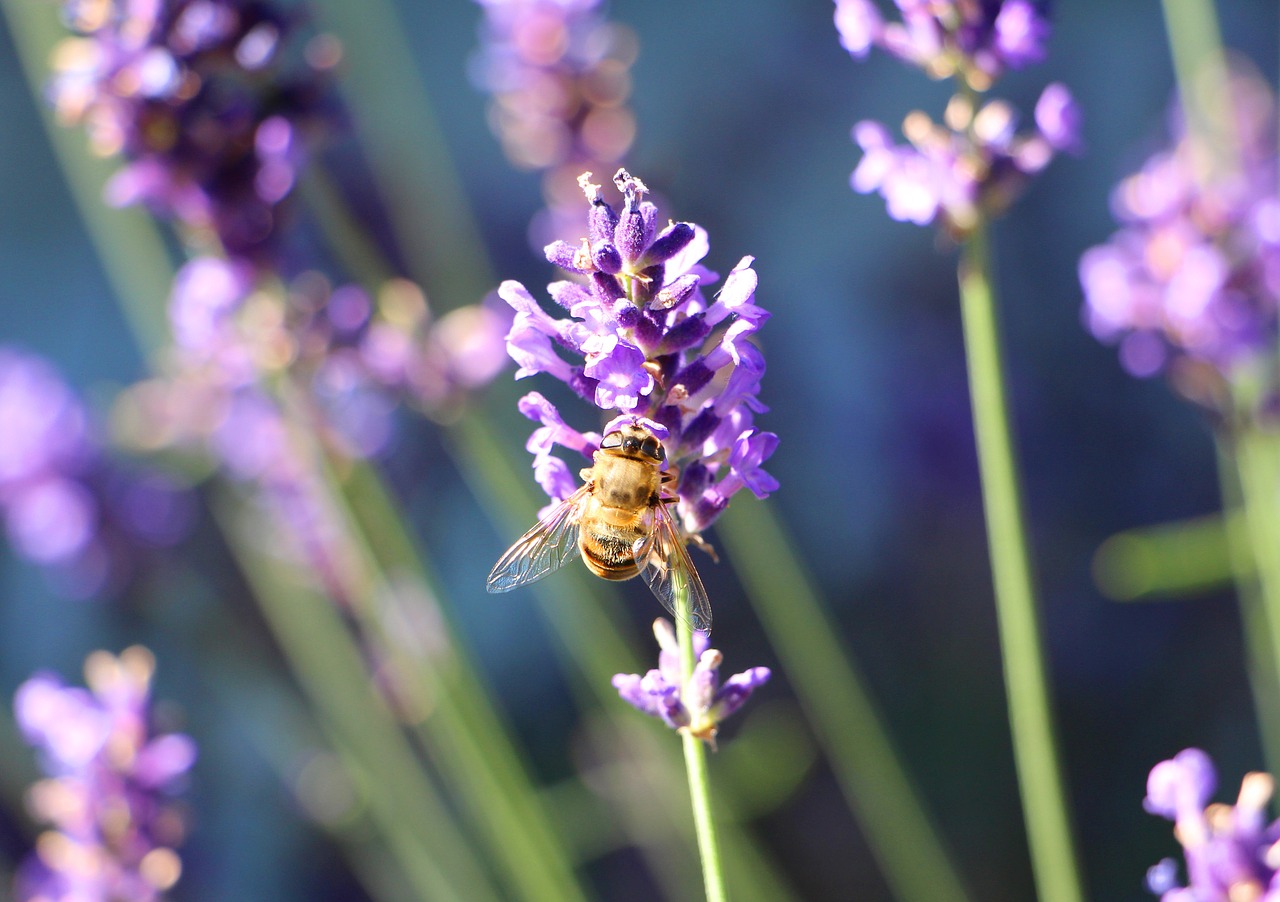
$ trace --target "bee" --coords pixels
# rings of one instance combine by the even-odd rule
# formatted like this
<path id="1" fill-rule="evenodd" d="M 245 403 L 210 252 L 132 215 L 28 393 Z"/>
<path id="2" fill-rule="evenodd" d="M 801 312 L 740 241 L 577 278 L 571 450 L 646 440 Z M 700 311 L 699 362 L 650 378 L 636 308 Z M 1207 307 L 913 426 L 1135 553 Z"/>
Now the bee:
<path id="1" fill-rule="evenodd" d="M 652 431 L 638 424 L 626 424 L 605 435 L 591 465 L 579 472 L 585 484 L 556 505 L 497 561 L 485 585 L 489 593 L 502 593 L 541 579 L 559 568 L 578 553 L 589 571 L 606 580 L 625 580 L 640 575 L 667 610 L 697 630 L 711 630 L 710 601 L 688 554 L 685 540 L 667 505 L 677 500 L 668 491 L 676 476 L 660 469 L 665 459 L 665 448 Z M 681 593 L 687 600 L 687 615 L 677 608 Z"/>

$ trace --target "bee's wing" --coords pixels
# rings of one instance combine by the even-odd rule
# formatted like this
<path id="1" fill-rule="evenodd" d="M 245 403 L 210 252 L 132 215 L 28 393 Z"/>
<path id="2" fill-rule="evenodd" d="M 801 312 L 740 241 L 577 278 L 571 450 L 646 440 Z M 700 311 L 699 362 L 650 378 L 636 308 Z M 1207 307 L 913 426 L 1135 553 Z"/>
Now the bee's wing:
<path id="1" fill-rule="evenodd" d="M 489 593 L 501 593 L 538 580 L 563 566 L 578 550 L 579 525 L 576 514 L 580 504 L 590 489 L 589 484 L 583 486 L 558 504 L 541 520 L 512 545 L 497 562 L 488 576 L 486 588 Z"/>
<path id="2" fill-rule="evenodd" d="M 636 559 L 641 575 L 653 593 L 669 612 L 678 618 L 684 619 L 693 629 L 710 632 L 712 620 L 710 601 L 688 553 L 685 542 L 665 503 L 660 501 L 653 509 L 654 527 L 649 537 L 637 545 Z M 677 598 L 682 591 L 686 595 L 688 607 L 687 617 L 677 608 Z"/>

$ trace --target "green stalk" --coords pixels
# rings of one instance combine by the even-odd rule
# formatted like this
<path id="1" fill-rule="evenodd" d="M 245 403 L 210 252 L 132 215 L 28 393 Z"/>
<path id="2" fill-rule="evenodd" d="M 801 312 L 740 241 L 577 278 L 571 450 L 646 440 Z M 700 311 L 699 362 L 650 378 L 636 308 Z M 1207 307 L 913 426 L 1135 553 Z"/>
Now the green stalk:
<path id="1" fill-rule="evenodd" d="M 436 121 L 431 101 L 413 54 L 432 52 L 430 47 L 410 49 L 394 6 L 386 0 L 314 0 L 320 23 L 333 29 L 343 42 L 345 55 L 338 82 L 372 165 L 374 180 L 410 274 L 423 287 L 439 312 L 480 300 L 494 284 L 485 261 L 482 241 Z"/>
<path id="2" fill-rule="evenodd" d="M 420 552 L 415 551 L 401 517 L 373 469 L 357 461 L 346 466 L 346 479 L 338 477 L 334 463 L 317 441 L 309 450 L 312 463 L 336 510 L 360 572 L 348 588 L 352 614 L 364 638 L 386 654 L 411 691 L 425 692 L 430 698 L 431 714 L 415 724 L 417 733 L 482 830 L 493 860 L 502 867 L 512 891 L 529 900 L 552 899 L 562 902 L 584 899 L 567 852 L 536 797 L 526 768 L 466 652 L 447 622 L 441 627 L 449 651 L 442 653 L 425 652 L 408 636 L 385 621 L 379 596 L 395 597 L 397 582 L 407 583 L 418 597 L 434 603 L 437 596 Z M 304 427 L 316 418 L 300 391 L 285 390 L 286 410 Z"/>
<path id="3" fill-rule="evenodd" d="M 72 195 L 137 339 L 148 355 L 167 343 L 165 303 L 174 268 L 155 224 L 139 209 L 111 210 L 101 202 L 102 184 L 119 162 L 91 159 L 84 146 L 84 137 L 76 131 L 58 127 L 44 103 L 41 87 L 47 75 L 44 66 L 51 47 L 64 33 L 57 21 L 56 10 L 35 4 L 5 0 L 1 8 L 6 15 L 51 142 L 56 151 Z M 445 894 L 446 882 L 434 875 L 430 847 L 418 847 L 401 822 L 387 836 L 395 849 L 412 850 L 396 856 L 424 897 L 469 898 L 467 891 Z M 311 697 L 320 704 L 340 705 L 352 698 L 351 694 L 317 691 Z M 326 708 L 320 715 L 331 722 L 343 723 L 353 712 Z M 438 829 L 447 829 L 451 822 L 448 811 L 438 805 L 434 807 L 443 819 Z M 248 572 L 251 583 L 260 588 L 267 582 L 261 574 Z M 470 861 L 470 851 L 458 851 L 458 863 Z M 297 607 L 276 609 L 278 616 L 285 616 Z M 383 825 L 394 810 L 383 807 Z M 365 776 L 379 773 L 378 767 L 363 769 Z M 407 798 L 412 796 L 413 777 L 409 778 Z M 236 536 L 227 535 L 230 545 L 236 546 Z M 492 890 L 476 890 L 490 897 Z M 275 599 L 259 598 L 266 605 Z M 344 637 L 331 632 L 335 641 Z"/>
<path id="4" fill-rule="evenodd" d="M 250 538 L 268 527 L 246 523 L 245 507 L 226 496 L 215 511 L 232 550 L 251 584 L 264 614 L 309 699 L 320 714 L 322 726 L 356 780 L 385 841 L 421 900 L 496 900 L 500 898 L 462 838 L 453 830 L 453 820 L 436 790 L 422 770 L 385 700 L 376 691 L 332 601 L 301 585 L 292 570 L 264 555 Z"/>
<path id="5" fill-rule="evenodd" d="M 1245 467 L 1255 465 L 1251 454 L 1242 453 L 1240 441 L 1220 435 L 1218 443 L 1218 466 L 1224 515 L 1246 647 L 1249 679 L 1264 752 L 1270 774 L 1280 773 L 1280 656 L 1277 631 L 1273 628 L 1280 611 L 1280 601 L 1274 594 L 1277 589 L 1274 563 L 1265 574 L 1254 562 L 1260 552 L 1274 560 L 1277 546 L 1267 549 L 1266 527 L 1257 521 L 1268 516 L 1264 511 L 1267 494 L 1246 496 L 1242 487 Z M 1275 491 L 1274 476 L 1264 470 L 1250 474 L 1250 483 L 1255 493 L 1264 490 L 1257 482 L 1269 478 Z M 1273 502 L 1269 518 L 1274 523 L 1277 517 Z M 1280 464 L 1280 460 L 1273 459 L 1272 465 Z M 1244 508 L 1245 516 L 1237 515 Z"/>
<path id="6" fill-rule="evenodd" d="M 173 266 L 164 243 L 150 218 L 141 208 L 111 209 L 102 200 L 103 187 L 110 175 L 121 166 L 120 161 L 90 156 L 82 130 L 57 126 L 43 89 L 49 76 L 47 65 L 53 46 L 67 33 L 59 22 L 57 5 L 21 0 L 0 0 L 0 5 L 48 139 L 54 151 L 74 203 L 129 325 L 145 354 L 152 354 L 168 342 L 167 303 Z"/>
<path id="7" fill-rule="evenodd" d="M 674 851 L 692 848 L 696 837 L 690 833 L 684 798 L 678 799 L 669 790 L 680 778 L 681 764 L 662 741 L 650 741 L 651 733 L 637 727 L 634 711 L 619 700 L 610 682 L 614 673 L 643 671 L 648 665 L 626 637 L 615 591 L 574 563 L 530 588 L 566 657 L 575 666 L 581 707 L 593 704 L 604 711 L 624 748 L 640 748 L 631 771 L 633 779 L 647 780 L 643 800 L 661 811 L 625 812 L 624 823 L 651 861 L 656 874 L 666 883 L 671 898 L 689 898 L 695 890 L 685 878 L 686 870 L 696 882 L 696 865 L 670 860 Z M 454 457 L 468 485 L 487 508 L 492 519 L 514 536 L 528 526 L 538 505 L 526 467 L 517 467 L 505 451 L 512 445 L 499 441 L 488 420 L 472 411 L 450 429 Z M 741 824 L 742 818 L 732 798 L 720 797 L 718 825 L 726 871 L 738 901 L 783 902 L 795 898 L 766 851 Z"/>
<path id="8" fill-rule="evenodd" d="M 718 835 L 711 802 L 711 789 L 704 741 L 683 730 L 681 734 L 694 822 L 707 902 L 724 902 L 727 898 L 721 864 Z M 684 579 L 677 576 L 676 609 L 682 614 L 675 619 L 680 655 L 681 668 L 687 693 L 696 662 L 694 652 L 692 630 L 687 621 L 689 608 L 688 587 Z"/>
<path id="9" fill-rule="evenodd" d="M 839 643 L 837 626 L 825 612 L 817 589 L 803 567 L 792 543 L 769 508 L 743 492 L 716 523 L 716 531 L 779 660 L 832 767 L 847 804 L 856 817 L 888 883 L 896 897 L 907 902 L 966 902 L 968 896 L 945 848 L 897 754 L 857 664 Z"/>
<path id="10" fill-rule="evenodd" d="M 989 276 L 990 266 L 985 222 L 980 221 L 964 247 L 959 274 L 962 319 L 976 440 L 1013 745 L 1034 875 L 1041 902 L 1079 902 L 1083 899 L 1055 735 L 1013 443 L 1008 418 L 994 298 Z"/>
<path id="11" fill-rule="evenodd" d="M 1239 165 L 1235 127 L 1235 112 L 1231 99 L 1229 73 L 1213 0 L 1161 0 L 1181 102 L 1186 114 L 1190 132 L 1200 138 L 1204 143 L 1196 148 L 1202 155 L 1195 160 L 1197 178 L 1203 181 L 1215 181 L 1237 170 Z"/>

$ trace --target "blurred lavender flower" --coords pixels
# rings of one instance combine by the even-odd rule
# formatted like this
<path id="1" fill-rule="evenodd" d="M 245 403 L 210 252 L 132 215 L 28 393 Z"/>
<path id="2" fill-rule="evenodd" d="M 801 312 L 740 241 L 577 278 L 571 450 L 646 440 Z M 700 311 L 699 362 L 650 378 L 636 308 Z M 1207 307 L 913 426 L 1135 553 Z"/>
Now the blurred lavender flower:
<path id="1" fill-rule="evenodd" d="M 835 19 L 842 43 L 857 59 L 865 56 L 874 43 L 917 65 L 935 78 L 956 77 L 963 88 L 948 105 L 941 124 L 935 123 L 923 112 L 913 111 L 905 118 L 902 130 L 909 143 L 896 145 L 887 126 L 864 120 L 853 127 L 852 138 L 864 153 L 851 177 L 851 186 L 860 193 L 880 192 L 893 219 L 923 225 L 937 222 L 959 242 L 981 221 L 1000 215 L 1017 197 L 1031 177 L 1044 169 L 1057 152 L 1080 150 L 1080 112 L 1068 90 L 1062 84 L 1049 84 L 1036 104 L 1033 130 L 1019 134 L 1017 112 L 1002 100 L 978 103 L 977 93 L 986 90 L 1005 69 L 1022 67 L 1043 58 L 1049 26 L 1043 7 L 1025 0 L 985 3 L 944 0 L 899 0 L 904 22 L 885 24 L 871 0 L 837 0 Z"/>
<path id="2" fill-rule="evenodd" d="M 630 92 L 629 70 L 636 52 L 634 35 L 625 27 L 607 21 L 600 0 L 477 0 L 486 10 L 479 48 L 472 65 L 475 84 L 490 94 L 489 122 L 514 166 L 544 172 L 543 189 L 547 206 L 535 220 L 530 232 L 538 248 L 554 239 L 575 236 L 580 226 L 580 196 L 576 180 L 581 171 L 611 171 L 619 165 L 635 138 L 635 121 L 625 102 Z"/>
<path id="3" fill-rule="evenodd" d="M 606 435 L 621 421 L 644 417 L 656 424 L 670 464 L 678 468 L 678 508 L 685 531 L 694 537 L 714 521 L 743 486 L 763 499 L 778 485 L 761 467 L 777 446 L 777 436 L 754 429 L 753 414 L 767 410 L 757 399 L 766 361 L 750 339 L 771 314 L 753 302 L 757 280 L 750 256 L 741 259 L 712 301 L 702 291 L 719 277 L 699 263 L 710 247 L 704 230 L 687 222 L 672 223 L 659 231 L 657 207 L 645 200 L 646 187 L 622 169 L 614 180 L 625 201 L 620 213 L 607 203 L 587 173 L 580 181 L 590 203 L 587 237 L 577 246 L 559 240 L 546 247 L 547 260 L 583 278 L 549 284 L 548 293 L 571 318 L 550 317 L 521 283 L 505 281 L 497 292 L 517 313 L 507 338 L 508 352 L 518 365 L 517 379 L 544 372 L 554 376 L 598 409 L 623 415 L 604 427 Z M 549 452 L 557 444 L 591 457 L 601 437 L 570 428 L 550 401 L 534 391 L 521 400 L 520 411 L 541 424 L 528 443 L 540 484 L 555 501 L 567 496 L 574 484 L 568 467 Z M 561 349 L 574 357 L 573 363 L 559 355 Z"/>
<path id="4" fill-rule="evenodd" d="M 69 0 L 64 17 L 77 35 L 60 43 L 53 56 L 55 75 L 49 92 L 63 124 L 82 123 L 88 128 L 92 150 L 102 156 L 122 154 L 128 162 L 107 184 L 107 199 L 117 206 L 141 202 L 197 233 L 210 232 L 228 254 L 254 256 L 271 247 L 279 233 L 279 206 L 291 191 L 309 132 L 320 128 L 327 115 L 322 74 L 336 63 L 341 51 L 331 36 L 312 38 L 297 61 L 288 60 L 288 40 L 297 27 L 296 17 L 276 11 L 269 4 L 239 0 L 176 0 L 170 3 Z"/>
<path id="5" fill-rule="evenodd" d="M 39 673 L 18 687 L 14 702 L 15 718 L 26 740 L 37 749 L 47 778 L 32 786 L 28 799 L 33 816 L 53 827 L 39 837 L 34 854 L 22 865 L 17 880 L 17 897 L 24 902 L 155 902 L 180 879 L 181 863 L 174 849 L 182 840 L 185 826 L 173 799 L 197 755 L 192 739 L 180 734 L 154 735 L 150 720 L 150 685 L 155 663 L 150 651 L 134 646 L 116 657 L 102 651 L 91 654 L 84 665 L 88 690 L 64 685 L 56 675 Z"/>
<path id="6" fill-rule="evenodd" d="M 835 0 L 835 20 L 842 44 L 854 57 L 866 57 L 873 44 L 924 70 L 933 79 L 961 76 L 974 90 L 985 91 L 1005 70 L 1018 69 L 1043 60 L 1051 28 L 1047 14 L 1048 3 L 1020 0 L 895 0 L 903 21 L 886 24 L 873 0 Z"/>
<path id="7" fill-rule="evenodd" d="M 49 568 L 63 592 L 83 598 L 120 585 L 145 555 L 147 549 L 171 545 L 180 540 L 191 523 L 190 495 L 162 474 L 128 472 L 105 457 L 84 406 L 47 361 L 14 349 L 0 347 L 0 484 L 0 514 L 13 549 L 28 560 Z"/>
<path id="8" fill-rule="evenodd" d="M 1167 858 L 1148 870 L 1148 889 L 1166 902 L 1232 902 L 1241 898 L 1272 902 L 1280 898 L 1280 874 L 1276 852 L 1280 838 L 1280 821 L 1270 822 L 1267 809 L 1275 788 L 1272 776 L 1256 772 L 1245 776 L 1235 805 L 1208 804 L 1216 787 L 1216 774 L 1209 756 L 1199 749 L 1187 749 L 1156 765 L 1149 774 L 1145 810 L 1175 822 L 1175 835 L 1185 850 L 1187 885 L 1178 885 L 1176 863 Z"/>
<path id="9" fill-rule="evenodd" d="M 1239 67 L 1230 78 L 1237 165 L 1210 177 L 1205 162 L 1212 150 L 1187 130 L 1183 117 L 1173 116 L 1174 146 L 1151 157 L 1139 171 L 1119 183 L 1112 196 L 1112 211 L 1122 226 L 1107 243 L 1088 249 L 1080 260 L 1079 273 L 1085 296 L 1083 316 L 1088 327 L 1099 340 L 1118 343 L 1121 362 L 1134 375 L 1146 377 L 1169 369 L 1178 388 L 1194 400 L 1221 409 L 1224 384 L 1240 371 L 1274 354 L 1280 298 L 1280 197 L 1277 193 L 1276 102 L 1266 83 Z"/>
<path id="10" fill-rule="evenodd" d="M 708 743 L 714 748 L 719 724 L 745 704 L 753 692 L 769 680 L 772 672 L 766 667 L 756 667 L 734 675 L 721 685 L 718 670 L 723 658 L 719 651 L 710 648 L 706 633 L 695 631 L 693 639 L 696 664 L 687 681 L 682 677 L 678 641 L 671 623 L 659 617 L 654 623 L 653 630 L 660 646 L 659 666 L 642 676 L 635 674 L 616 674 L 612 681 L 620 696 L 643 713 L 660 718 L 670 727 Z"/>

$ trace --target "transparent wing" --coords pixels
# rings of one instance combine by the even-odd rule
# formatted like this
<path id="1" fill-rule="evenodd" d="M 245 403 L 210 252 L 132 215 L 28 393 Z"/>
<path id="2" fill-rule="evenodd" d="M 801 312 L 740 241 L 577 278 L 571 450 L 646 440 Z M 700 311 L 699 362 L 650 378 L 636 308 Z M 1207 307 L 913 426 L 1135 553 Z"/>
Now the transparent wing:
<path id="1" fill-rule="evenodd" d="M 578 552 L 579 527 L 576 514 L 579 506 L 591 487 L 587 484 L 583 486 L 561 502 L 508 549 L 494 566 L 487 579 L 486 588 L 489 593 L 501 593 L 538 580 L 560 568 Z"/>
<path id="2" fill-rule="evenodd" d="M 668 611 L 697 630 L 710 632 L 712 620 L 710 603 L 704 587 L 689 556 L 683 536 L 668 510 L 664 501 L 654 508 L 654 528 L 649 537 L 637 546 L 636 559 L 642 577 L 653 593 Z M 687 599 L 687 615 L 680 611 L 676 601 L 683 594 Z"/>

